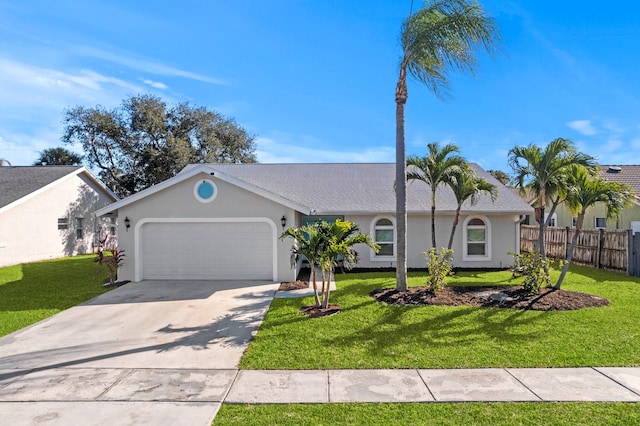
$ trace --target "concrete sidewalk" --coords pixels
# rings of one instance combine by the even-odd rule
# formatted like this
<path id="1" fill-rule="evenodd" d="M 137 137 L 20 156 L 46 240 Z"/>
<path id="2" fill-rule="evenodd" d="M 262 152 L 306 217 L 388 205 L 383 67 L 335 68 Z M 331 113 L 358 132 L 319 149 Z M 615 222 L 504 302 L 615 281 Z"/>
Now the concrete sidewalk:
<path id="1" fill-rule="evenodd" d="M 241 370 L 223 402 L 230 403 L 293 403 L 398 402 L 519 401 L 607 401 L 640 402 L 640 368 L 544 368 L 446 369 L 366 370 Z"/>
<path id="2" fill-rule="evenodd" d="M 33 372 L 9 370 L 0 371 L 5 380 L 0 381 L 0 416 L 6 424 L 19 425 L 47 424 L 62 425 L 101 425 L 108 419 L 113 425 L 146 424 L 162 425 L 185 424 L 208 426 L 222 403 L 241 404 L 378 402 L 395 403 L 401 402 L 518 401 L 603 401 L 640 402 L 640 368 L 609 367 L 591 368 L 539 368 L 450 369 L 344 370 L 277 370 L 114 368 L 72 368 L 66 367 Z"/>

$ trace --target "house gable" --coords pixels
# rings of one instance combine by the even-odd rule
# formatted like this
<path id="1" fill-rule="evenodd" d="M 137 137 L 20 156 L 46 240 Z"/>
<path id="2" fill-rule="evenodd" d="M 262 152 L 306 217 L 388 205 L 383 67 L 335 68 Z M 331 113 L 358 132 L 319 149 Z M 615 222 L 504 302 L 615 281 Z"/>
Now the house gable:
<path id="1" fill-rule="evenodd" d="M 34 184 L 28 180 L 31 172 L 35 175 L 34 181 L 43 183 L 42 175 L 49 175 L 48 179 L 44 180 L 44 185 L 3 206 L 0 210 L 0 266 L 67 256 L 90 252 L 95 248 L 98 233 L 102 232 L 102 223 L 94 219 L 94 211 L 114 201 L 117 197 L 83 167 L 57 168 L 53 166 L 13 168 L 16 174 L 7 181 L 23 181 L 22 187 L 32 189 Z M 4 169 L 1 177 L 6 178 L 13 171 Z M 65 170 L 69 173 L 59 178 L 59 170 Z M 51 174 L 44 170 L 53 167 Z"/>
<path id="2" fill-rule="evenodd" d="M 167 190 L 186 181 L 192 180 L 196 175 L 200 178 L 210 178 L 236 186 L 246 191 L 253 193 L 269 200 L 300 212 L 304 214 L 309 214 L 309 208 L 286 198 L 278 194 L 271 193 L 244 181 L 219 171 L 208 165 L 196 165 L 198 166 L 189 167 L 177 175 L 165 181 L 137 193 L 95 212 L 97 216 L 101 216 L 109 214 L 129 205 L 133 204 Z"/>

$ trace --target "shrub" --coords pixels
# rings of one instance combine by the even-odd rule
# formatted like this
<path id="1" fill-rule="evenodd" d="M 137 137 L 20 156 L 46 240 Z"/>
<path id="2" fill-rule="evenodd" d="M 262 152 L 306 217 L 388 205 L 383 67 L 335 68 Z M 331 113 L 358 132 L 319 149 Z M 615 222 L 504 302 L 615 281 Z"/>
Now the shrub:
<path id="1" fill-rule="evenodd" d="M 434 294 L 445 286 L 446 277 L 449 275 L 452 269 L 453 254 L 453 250 L 444 248 L 443 247 L 439 253 L 434 247 L 428 252 L 424 252 L 429 275 L 427 279 L 426 285 L 429 291 Z"/>
<path id="2" fill-rule="evenodd" d="M 548 259 L 544 261 L 539 253 L 529 251 L 518 254 L 513 254 L 515 261 L 512 271 L 514 276 L 524 276 L 523 288 L 530 293 L 535 293 L 539 292 L 540 288 L 552 285 L 549 273 L 550 267 L 550 263 Z"/>
<path id="3" fill-rule="evenodd" d="M 109 284 L 112 285 L 116 282 L 118 275 L 118 269 L 124 264 L 125 250 L 123 249 L 118 249 L 116 245 L 112 243 L 107 246 L 107 235 L 104 238 L 100 240 L 97 252 L 94 261 L 97 265 L 105 267 L 108 274 Z M 100 271 L 96 268 L 96 274 Z"/>

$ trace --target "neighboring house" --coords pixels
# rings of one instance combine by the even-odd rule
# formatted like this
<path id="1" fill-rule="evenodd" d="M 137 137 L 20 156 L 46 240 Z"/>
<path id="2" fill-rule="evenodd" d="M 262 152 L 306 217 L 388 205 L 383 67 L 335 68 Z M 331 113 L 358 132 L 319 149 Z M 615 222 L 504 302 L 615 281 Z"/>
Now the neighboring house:
<path id="1" fill-rule="evenodd" d="M 148 279 L 199 279 L 292 281 L 297 276 L 290 263 L 291 239 L 279 240 L 284 227 L 297 226 L 319 219 L 335 220 L 339 218 L 357 223 L 362 232 L 370 234 L 382 248 L 378 254 L 364 246 L 356 249 L 359 253 L 358 268 L 395 268 L 396 250 L 396 228 L 394 183 L 395 163 L 379 164 L 218 164 L 190 165 L 175 177 L 101 209 L 95 214 L 118 216 L 119 247 L 126 250 L 127 259 L 119 274 L 119 278 L 137 281 Z M 505 268 L 514 262 L 509 252 L 519 252 L 519 223 L 522 216 L 532 212 L 532 208 L 478 166 L 472 165 L 480 175 L 498 186 L 499 196 L 494 204 L 488 196 L 481 196 L 473 206 L 464 204 L 454 244 L 455 266 L 471 268 Z M 424 253 L 431 247 L 429 187 L 421 181 L 408 183 L 408 242 L 407 259 L 409 268 L 426 268 Z M 452 191 L 438 190 L 437 239 L 441 246 L 447 245 L 456 206 Z"/>
<path id="2" fill-rule="evenodd" d="M 609 181 L 621 182 L 629 185 L 634 193 L 632 201 L 632 205 L 623 210 L 618 220 L 607 220 L 606 208 L 601 204 L 593 207 L 587 210 L 584 221 L 583 229 L 597 229 L 620 230 L 631 229 L 635 232 L 640 231 L 640 184 L 640 165 L 626 165 L 614 166 L 606 165 L 600 167 L 599 176 Z M 562 204 L 556 209 L 555 220 L 555 226 L 562 227 L 575 227 L 575 220 L 568 209 Z"/>
<path id="3" fill-rule="evenodd" d="M 57 258 L 90 252 L 96 248 L 96 244 L 101 233 L 113 233 L 114 239 L 116 229 L 115 218 L 96 219 L 94 211 L 116 201 L 117 197 L 83 166 L 29 166 L 27 167 L 0 167 L 0 266 L 4 266 L 47 259 Z"/>

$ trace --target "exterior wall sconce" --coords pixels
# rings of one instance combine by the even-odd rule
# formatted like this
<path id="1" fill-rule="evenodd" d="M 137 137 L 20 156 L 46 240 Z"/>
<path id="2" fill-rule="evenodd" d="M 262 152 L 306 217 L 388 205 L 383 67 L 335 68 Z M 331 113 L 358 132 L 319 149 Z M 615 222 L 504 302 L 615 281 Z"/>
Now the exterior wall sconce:
<path id="1" fill-rule="evenodd" d="M 124 222 L 127 233 L 131 225 L 130 224 L 130 219 L 127 217 L 125 217 Z"/>
<path id="2" fill-rule="evenodd" d="M 283 230 L 284 230 L 286 226 L 287 218 L 283 215 L 281 219 L 281 223 Z"/>

